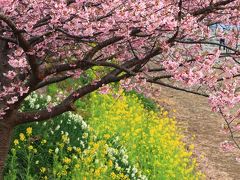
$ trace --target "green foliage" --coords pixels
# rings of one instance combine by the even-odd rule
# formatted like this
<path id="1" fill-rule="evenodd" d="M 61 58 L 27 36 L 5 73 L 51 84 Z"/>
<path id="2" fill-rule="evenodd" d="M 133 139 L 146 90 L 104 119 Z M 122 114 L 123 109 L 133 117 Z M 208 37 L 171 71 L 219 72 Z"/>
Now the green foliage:
<path id="1" fill-rule="evenodd" d="M 48 90 L 49 95 L 55 95 L 58 91 L 58 89 L 57 84 L 52 84 L 50 85 L 49 85 L 47 90 Z"/>

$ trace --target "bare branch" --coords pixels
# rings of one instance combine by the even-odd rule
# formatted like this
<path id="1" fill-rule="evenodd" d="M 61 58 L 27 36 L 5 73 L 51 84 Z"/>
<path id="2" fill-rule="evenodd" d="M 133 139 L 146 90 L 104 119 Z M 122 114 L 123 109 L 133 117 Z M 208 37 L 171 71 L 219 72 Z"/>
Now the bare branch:
<path id="1" fill-rule="evenodd" d="M 237 147 L 239 150 L 240 148 L 240 146 L 237 142 L 232 129 L 230 125 L 231 123 L 232 122 L 228 122 L 228 121 L 224 115 L 224 114 L 219 106 L 219 111 L 222 116 L 223 117 L 226 124 L 227 124 L 227 128 L 228 128 L 230 132 L 230 136 L 234 143 Z"/>
<path id="2" fill-rule="evenodd" d="M 240 54 L 240 51 L 236 50 L 238 49 L 234 49 L 228 46 L 213 42 L 203 41 L 187 41 L 175 40 L 175 42 L 186 44 L 205 44 L 212 45 L 221 46 L 225 47 L 225 48 L 233 51 L 237 54 Z"/>
<path id="3" fill-rule="evenodd" d="M 202 96 L 205 97 L 209 97 L 209 95 L 193 91 L 178 87 L 164 83 L 160 81 L 155 81 L 151 79 L 147 79 L 147 82 L 154 83 L 152 84 L 157 84 L 163 86 L 177 90 L 189 93 Z"/>

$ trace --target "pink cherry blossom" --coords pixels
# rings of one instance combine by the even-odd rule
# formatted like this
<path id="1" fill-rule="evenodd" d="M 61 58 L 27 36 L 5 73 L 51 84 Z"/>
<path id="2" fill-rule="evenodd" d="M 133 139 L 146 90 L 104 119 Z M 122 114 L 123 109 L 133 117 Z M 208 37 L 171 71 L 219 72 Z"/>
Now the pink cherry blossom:
<path id="1" fill-rule="evenodd" d="M 10 79 L 11 80 L 13 80 L 15 77 L 17 73 L 13 71 L 8 71 L 7 75 L 5 72 L 4 75 L 4 76 Z"/>
<path id="2" fill-rule="evenodd" d="M 232 151 L 235 147 L 234 143 L 229 141 L 225 141 L 221 143 L 220 146 L 221 149 L 226 152 Z"/>
<path id="3" fill-rule="evenodd" d="M 102 94 L 108 94 L 110 91 L 110 87 L 107 85 L 104 86 L 99 89 L 99 92 Z"/>

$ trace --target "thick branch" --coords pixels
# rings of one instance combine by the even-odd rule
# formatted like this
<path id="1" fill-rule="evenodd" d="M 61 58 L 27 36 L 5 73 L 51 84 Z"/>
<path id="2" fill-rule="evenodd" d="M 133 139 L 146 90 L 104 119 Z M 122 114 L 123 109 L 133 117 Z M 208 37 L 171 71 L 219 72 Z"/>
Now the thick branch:
<path id="1" fill-rule="evenodd" d="M 90 61 L 92 58 L 97 52 L 110 45 L 120 41 L 124 39 L 124 36 L 117 36 L 113 37 L 97 44 L 96 46 L 89 51 L 83 59 L 83 60 Z"/>
<path id="2" fill-rule="evenodd" d="M 195 12 L 192 13 L 193 16 L 198 16 L 204 14 L 208 14 L 214 11 L 215 9 L 216 11 L 219 7 L 227 5 L 237 0 L 222 0 L 224 1 L 219 1 L 213 4 L 211 4 L 208 6 L 195 11 Z"/>
<path id="3" fill-rule="evenodd" d="M 63 75 L 65 76 L 61 76 L 53 77 L 51 78 L 41 82 L 36 86 L 35 90 L 36 90 L 43 87 L 51 84 L 60 82 L 65 80 L 73 76 L 69 75 Z"/>
<path id="4" fill-rule="evenodd" d="M 104 77 L 99 81 L 95 83 L 89 84 L 85 86 L 78 89 L 72 93 L 64 100 L 59 104 L 55 106 L 49 110 L 47 108 L 39 111 L 31 112 L 18 112 L 17 117 L 19 117 L 18 119 L 10 123 L 14 126 L 25 123 L 39 121 L 43 121 L 57 116 L 65 112 L 75 110 L 74 105 L 73 103 L 78 99 L 96 90 L 102 86 L 107 84 L 121 80 L 125 76 L 119 77 L 115 77 L 110 73 Z"/>

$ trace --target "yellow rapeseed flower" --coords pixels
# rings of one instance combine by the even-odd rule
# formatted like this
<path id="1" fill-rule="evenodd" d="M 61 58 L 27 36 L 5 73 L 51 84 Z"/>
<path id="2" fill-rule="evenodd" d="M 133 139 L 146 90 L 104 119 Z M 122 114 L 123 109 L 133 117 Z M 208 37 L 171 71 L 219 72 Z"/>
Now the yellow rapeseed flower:
<path id="1" fill-rule="evenodd" d="M 46 144 L 47 140 L 43 139 L 41 142 L 41 144 Z"/>
<path id="2" fill-rule="evenodd" d="M 65 157 L 64 159 L 63 157 L 63 162 L 67 164 L 70 164 L 71 163 L 71 159 L 67 157 Z"/>
<path id="3" fill-rule="evenodd" d="M 20 133 L 19 136 L 21 141 L 25 141 L 25 139 L 26 139 L 24 134 L 22 133 Z"/>
<path id="4" fill-rule="evenodd" d="M 163 113 L 163 116 L 167 116 L 168 114 L 167 110 L 166 112 L 165 110 Z"/>
<path id="5" fill-rule="evenodd" d="M 91 163 L 92 162 L 92 158 L 90 157 L 88 157 L 83 160 L 87 163 Z"/>
<path id="6" fill-rule="evenodd" d="M 104 134 L 104 138 L 107 139 L 111 138 L 110 137 L 110 135 L 108 134 Z"/>
<path id="7" fill-rule="evenodd" d="M 120 179 L 123 180 L 128 180 L 129 178 L 127 176 L 122 173 L 120 173 L 119 176 Z"/>
<path id="8" fill-rule="evenodd" d="M 77 153 L 81 153 L 81 148 L 77 147 L 76 150 Z"/>
<path id="9" fill-rule="evenodd" d="M 31 145 L 29 146 L 28 147 L 29 150 L 33 150 L 33 146 Z"/>
<path id="10" fill-rule="evenodd" d="M 192 151 L 194 148 L 194 144 L 191 144 L 189 147 L 190 150 Z"/>
<path id="11" fill-rule="evenodd" d="M 26 130 L 27 135 L 30 136 L 32 133 L 32 127 L 28 127 Z"/>
<path id="12" fill-rule="evenodd" d="M 64 147 L 64 143 L 59 143 L 59 147 L 62 148 Z"/>
<path id="13" fill-rule="evenodd" d="M 54 151 L 51 149 L 48 150 L 49 154 L 50 154 Z"/>
<path id="14" fill-rule="evenodd" d="M 67 151 L 71 152 L 73 148 L 71 147 L 67 147 Z"/>
<path id="15" fill-rule="evenodd" d="M 100 176 L 101 172 L 101 169 L 99 168 L 95 170 L 95 176 Z"/>
<path id="16" fill-rule="evenodd" d="M 45 173 L 46 172 L 46 168 L 45 167 L 41 167 L 40 170 L 41 173 Z"/>
<path id="17" fill-rule="evenodd" d="M 80 167 L 79 163 L 78 165 L 77 163 L 75 166 L 76 169 L 79 169 Z"/>
<path id="18" fill-rule="evenodd" d="M 99 148 L 99 144 L 98 143 L 94 143 L 93 146 L 94 149 L 98 149 Z"/>
<path id="19" fill-rule="evenodd" d="M 18 145 L 19 143 L 18 139 L 15 139 L 14 141 L 14 145 Z"/>
<path id="20" fill-rule="evenodd" d="M 66 176 L 68 172 L 64 169 L 64 171 L 63 169 L 61 174 L 64 176 Z"/>
<path id="21" fill-rule="evenodd" d="M 82 138 L 85 139 L 88 137 L 88 133 L 83 133 Z"/>
<path id="22" fill-rule="evenodd" d="M 115 173 L 113 172 L 109 175 L 114 179 L 117 177 Z"/>
<path id="23" fill-rule="evenodd" d="M 68 144 L 70 139 L 69 139 L 68 135 L 64 134 L 63 136 L 62 134 L 62 141 L 67 144 Z"/>
<path id="24" fill-rule="evenodd" d="M 113 165 L 113 164 L 112 160 L 109 160 L 108 164 L 111 168 Z"/>

